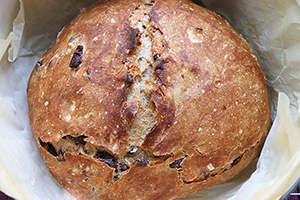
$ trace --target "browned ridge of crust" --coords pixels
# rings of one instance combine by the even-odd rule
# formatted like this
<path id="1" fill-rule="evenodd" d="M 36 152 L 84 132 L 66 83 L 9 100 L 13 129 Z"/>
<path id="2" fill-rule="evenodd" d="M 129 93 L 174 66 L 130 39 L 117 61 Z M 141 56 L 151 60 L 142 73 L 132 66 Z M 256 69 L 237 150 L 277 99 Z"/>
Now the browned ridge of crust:
<path id="1" fill-rule="evenodd" d="M 78 16 L 63 29 L 53 46 L 42 56 L 35 66 L 28 84 L 28 100 L 30 124 L 38 147 L 49 170 L 58 182 L 78 199 L 174 199 L 210 187 L 234 176 L 249 164 L 259 153 L 271 125 L 269 104 L 265 77 L 256 58 L 247 42 L 220 16 L 187 0 L 157 0 L 153 1 L 131 0 L 126 1 L 112 0 L 105 2 L 100 2 L 87 9 L 83 9 Z"/>

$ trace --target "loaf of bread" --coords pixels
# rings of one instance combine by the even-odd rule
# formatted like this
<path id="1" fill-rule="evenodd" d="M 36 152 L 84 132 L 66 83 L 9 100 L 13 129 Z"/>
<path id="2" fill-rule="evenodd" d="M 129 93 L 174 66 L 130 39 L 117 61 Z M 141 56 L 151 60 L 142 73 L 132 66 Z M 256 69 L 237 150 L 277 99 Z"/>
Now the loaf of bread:
<path id="1" fill-rule="evenodd" d="M 100 2 L 80 12 L 78 16 L 61 31 L 52 47 L 44 53 L 35 66 L 28 84 L 28 102 L 30 123 L 35 140 L 47 167 L 56 180 L 78 199 L 175 199 L 204 189 L 229 179 L 246 167 L 259 153 L 269 130 L 271 122 L 266 80 L 257 59 L 246 41 L 220 16 L 188 0 L 110 0 L 105 2 Z"/>

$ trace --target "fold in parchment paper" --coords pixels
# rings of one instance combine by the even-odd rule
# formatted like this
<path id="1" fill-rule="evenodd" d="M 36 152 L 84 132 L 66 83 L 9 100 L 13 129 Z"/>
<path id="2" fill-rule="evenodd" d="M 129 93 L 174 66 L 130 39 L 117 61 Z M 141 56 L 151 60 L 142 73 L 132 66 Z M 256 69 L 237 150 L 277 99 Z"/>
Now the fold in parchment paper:
<path id="1" fill-rule="evenodd" d="M 252 163 L 248 167 L 235 177 L 228 181 L 184 198 L 182 199 L 197 199 L 201 200 L 210 199 L 218 200 L 231 199 L 259 199 L 270 200 L 279 199 L 293 184 L 300 176 L 300 135 L 299 130 L 300 80 L 300 0 L 251 0 L 203 0 L 204 5 L 225 17 L 246 39 L 250 44 L 258 57 L 268 81 L 268 85 L 274 122 L 266 143 L 259 158 Z M 0 149 L 0 190 L 11 196 L 20 200 L 50 200 L 57 199 L 68 200 L 75 199 L 55 181 L 45 166 L 31 134 L 27 112 L 27 101 L 26 91 L 28 78 L 37 60 L 54 41 L 58 32 L 84 7 L 91 5 L 97 0 L 1 0 L 0 15 Z"/>

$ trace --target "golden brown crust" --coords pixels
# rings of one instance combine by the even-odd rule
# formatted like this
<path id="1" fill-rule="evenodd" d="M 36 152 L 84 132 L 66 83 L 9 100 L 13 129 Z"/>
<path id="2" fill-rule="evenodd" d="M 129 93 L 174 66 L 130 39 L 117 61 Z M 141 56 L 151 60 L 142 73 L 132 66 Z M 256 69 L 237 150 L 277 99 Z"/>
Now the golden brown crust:
<path id="1" fill-rule="evenodd" d="M 257 60 L 246 41 L 221 17 L 187 0 L 157 0 L 153 2 L 138 0 L 121 1 L 111 0 L 106 2 L 100 2 L 89 8 L 84 10 L 69 24 L 65 27 L 50 50 L 46 52 L 36 65 L 28 84 L 29 117 L 33 134 L 47 166 L 56 180 L 79 199 L 174 199 L 210 187 L 234 176 L 250 163 L 259 153 L 270 126 L 270 112 L 265 78 Z M 151 49 L 147 49 L 149 39 L 144 37 L 151 37 Z M 151 58 L 140 56 L 150 51 Z M 138 68 L 146 66 L 144 71 Z M 143 125 L 136 126 L 137 121 Z"/>

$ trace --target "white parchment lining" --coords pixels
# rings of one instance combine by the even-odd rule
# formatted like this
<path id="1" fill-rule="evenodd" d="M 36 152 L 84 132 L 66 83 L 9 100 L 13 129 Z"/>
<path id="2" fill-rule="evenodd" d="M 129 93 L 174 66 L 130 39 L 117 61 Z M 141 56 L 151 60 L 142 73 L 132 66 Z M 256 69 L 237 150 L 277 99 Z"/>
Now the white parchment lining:
<path id="1" fill-rule="evenodd" d="M 269 200 L 279 199 L 294 183 L 300 176 L 300 120 L 299 116 L 300 90 L 300 0 L 251 0 L 203 0 L 205 6 L 224 16 L 248 41 L 258 57 L 267 78 L 274 122 L 260 157 L 234 178 L 226 182 L 184 198 L 201 200 L 210 199 L 218 200 L 229 199 L 251 199 L 255 200 L 260 199 Z M 42 200 L 64 199 L 68 200 L 75 199 L 55 181 L 46 168 L 33 139 L 28 122 L 26 92 L 28 78 L 37 60 L 55 39 L 58 32 L 78 13 L 81 8 L 89 6 L 98 0 L 1 0 L 0 13 L 0 164 L 0 190 L 11 196 L 20 200 Z"/>

